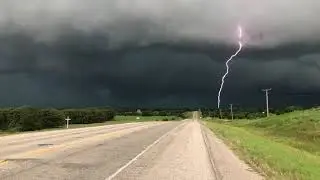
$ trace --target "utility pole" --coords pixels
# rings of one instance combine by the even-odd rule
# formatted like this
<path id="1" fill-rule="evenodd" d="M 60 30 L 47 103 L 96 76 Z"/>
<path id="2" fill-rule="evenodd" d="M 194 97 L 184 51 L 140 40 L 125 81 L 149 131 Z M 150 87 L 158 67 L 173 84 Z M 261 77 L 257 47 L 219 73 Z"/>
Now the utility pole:
<path id="1" fill-rule="evenodd" d="M 269 100 L 268 99 L 269 91 L 273 89 L 271 88 L 267 89 L 263 89 L 261 90 L 265 92 L 266 100 L 266 105 L 267 117 L 269 117 Z"/>
<path id="2" fill-rule="evenodd" d="M 233 120 L 234 119 L 233 110 L 233 104 L 230 104 L 230 111 L 232 119 Z"/>
<path id="3" fill-rule="evenodd" d="M 198 110 L 198 119 L 201 119 L 202 113 L 200 107 Z"/>

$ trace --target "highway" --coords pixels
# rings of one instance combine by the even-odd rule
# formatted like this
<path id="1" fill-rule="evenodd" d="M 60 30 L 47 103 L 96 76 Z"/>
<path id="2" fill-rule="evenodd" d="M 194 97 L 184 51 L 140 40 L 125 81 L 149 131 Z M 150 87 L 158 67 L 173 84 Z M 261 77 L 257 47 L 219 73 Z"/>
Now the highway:
<path id="1" fill-rule="evenodd" d="M 194 114 L 194 119 L 174 122 L 143 122 L 74 129 L 37 132 L 20 134 L 0 137 L 0 180 L 72 180 L 128 180 L 139 179 L 143 180 L 158 179 L 169 180 L 173 179 L 184 180 L 204 180 L 229 179 L 235 177 L 238 179 L 262 179 L 259 175 L 253 173 L 233 155 L 227 154 L 232 152 L 225 149 L 227 147 L 217 139 L 204 128 Z M 223 161 L 220 157 L 224 157 Z M 212 160 L 216 160 L 217 164 Z"/>

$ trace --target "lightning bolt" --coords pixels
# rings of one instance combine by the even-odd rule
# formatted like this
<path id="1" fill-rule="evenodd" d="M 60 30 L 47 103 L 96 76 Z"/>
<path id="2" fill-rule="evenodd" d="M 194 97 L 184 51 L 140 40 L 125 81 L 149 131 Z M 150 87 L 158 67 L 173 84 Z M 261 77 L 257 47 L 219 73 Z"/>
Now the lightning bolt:
<path id="1" fill-rule="evenodd" d="M 220 100 L 222 90 L 224 85 L 225 79 L 227 76 L 229 72 L 229 64 L 231 60 L 232 62 L 232 59 L 238 55 L 242 49 L 242 35 L 243 37 L 242 31 L 242 27 L 240 26 L 238 26 L 238 41 L 239 47 L 235 54 L 234 54 L 227 60 L 225 64 L 226 66 L 226 73 L 223 75 L 221 84 L 218 94 L 218 100 L 217 105 L 218 103 L 218 110 L 220 107 L 221 98 Z"/>

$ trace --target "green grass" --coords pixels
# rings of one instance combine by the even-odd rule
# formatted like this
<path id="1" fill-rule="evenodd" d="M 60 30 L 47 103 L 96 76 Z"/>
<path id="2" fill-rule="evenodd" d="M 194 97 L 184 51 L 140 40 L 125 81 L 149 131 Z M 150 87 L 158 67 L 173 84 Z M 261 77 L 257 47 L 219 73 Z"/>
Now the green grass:
<path id="1" fill-rule="evenodd" d="M 116 116 L 113 121 L 108 121 L 103 123 L 85 124 L 72 124 L 72 121 L 69 125 L 69 129 L 82 128 L 87 127 L 91 127 L 107 125 L 116 124 L 120 124 L 134 122 L 138 122 L 157 121 L 164 121 L 181 120 L 177 117 L 173 116 L 147 116 L 139 117 L 139 119 L 137 119 L 137 116 Z M 13 132 L 7 131 L 0 131 L 0 136 L 4 136 L 9 135 L 20 133 L 25 133 L 23 132 L 19 132 L 11 131 Z M 33 131 L 35 132 L 48 131 L 63 129 L 66 127 L 65 126 L 58 128 L 44 129 L 37 131 Z"/>
<path id="2" fill-rule="evenodd" d="M 250 131 L 256 133 L 267 136 L 278 142 L 284 143 L 293 147 L 304 150 L 317 155 L 320 155 L 320 110 L 316 109 L 304 111 L 298 111 L 282 115 L 269 117 L 269 118 L 258 119 L 253 121 L 243 120 L 232 122 L 229 124 L 236 126 L 245 128 Z"/>
<path id="3" fill-rule="evenodd" d="M 305 111 L 299 111 L 282 115 L 254 120 L 237 120 L 232 122 L 218 121 L 220 120 L 206 122 L 207 126 L 226 142 L 243 159 L 259 171 L 264 173 L 270 179 L 320 179 L 320 138 L 319 134 L 320 126 L 320 111 L 316 109 Z"/>

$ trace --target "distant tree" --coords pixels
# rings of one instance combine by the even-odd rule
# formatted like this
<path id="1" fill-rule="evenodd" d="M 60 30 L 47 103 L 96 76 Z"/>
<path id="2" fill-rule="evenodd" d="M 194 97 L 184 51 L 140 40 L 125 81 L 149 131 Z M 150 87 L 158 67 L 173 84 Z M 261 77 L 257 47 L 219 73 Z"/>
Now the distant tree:
<path id="1" fill-rule="evenodd" d="M 297 110 L 301 110 L 304 108 L 297 106 L 290 106 L 285 108 L 285 112 L 292 112 Z"/>

